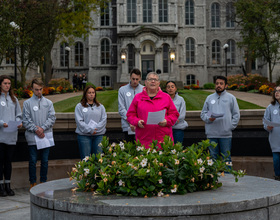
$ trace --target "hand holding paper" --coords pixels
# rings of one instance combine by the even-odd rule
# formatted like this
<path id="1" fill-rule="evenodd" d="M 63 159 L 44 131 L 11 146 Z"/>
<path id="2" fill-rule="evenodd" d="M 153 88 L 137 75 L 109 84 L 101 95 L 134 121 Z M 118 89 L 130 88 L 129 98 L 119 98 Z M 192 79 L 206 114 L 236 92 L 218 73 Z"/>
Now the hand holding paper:
<path id="1" fill-rule="evenodd" d="M 159 123 L 164 121 L 165 117 L 165 115 L 166 109 L 163 110 L 155 112 L 149 112 L 148 115 L 147 124 L 159 124 Z"/>
<path id="2" fill-rule="evenodd" d="M 8 123 L 8 127 L 4 127 L 3 131 L 6 132 L 14 132 L 18 130 L 18 126 L 21 125 L 22 121 L 9 121 Z"/>

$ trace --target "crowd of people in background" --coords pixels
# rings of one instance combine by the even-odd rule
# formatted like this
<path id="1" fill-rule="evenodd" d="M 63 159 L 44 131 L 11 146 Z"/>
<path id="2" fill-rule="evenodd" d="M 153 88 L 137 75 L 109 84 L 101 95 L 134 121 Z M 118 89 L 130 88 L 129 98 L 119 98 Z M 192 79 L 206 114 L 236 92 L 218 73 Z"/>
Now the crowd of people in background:
<path id="1" fill-rule="evenodd" d="M 37 184 L 36 170 L 37 156 L 41 155 L 40 184 L 47 181 L 49 149 L 54 145 L 54 141 L 52 128 L 56 119 L 53 103 L 42 95 L 44 84 L 40 79 L 32 79 L 31 86 L 34 95 L 24 102 L 22 112 L 18 101 L 13 92 L 10 76 L 2 75 L 0 79 L 1 94 L 0 99 L 0 197 L 16 195 L 10 187 L 12 167 L 12 160 L 18 136 L 18 129 L 24 126 L 25 130 L 25 137 L 28 144 L 29 156 L 29 173 L 30 189 Z M 159 148 L 165 136 L 169 136 L 176 143 L 183 143 L 185 134 L 184 130 L 189 126 L 185 120 L 186 112 L 186 104 L 183 98 L 178 94 L 176 84 L 173 80 L 166 83 L 166 93 L 161 90 L 159 74 L 150 71 L 146 77 L 145 86 L 141 85 L 141 71 L 135 67 L 130 73 L 130 82 L 118 90 L 118 111 L 121 117 L 121 125 L 126 141 L 138 141 L 147 148 L 156 139 Z M 210 154 L 213 159 L 222 156 L 230 168 L 232 164 L 231 158 L 232 136 L 232 131 L 237 127 L 240 117 L 239 107 L 236 98 L 227 92 L 227 77 L 217 76 L 215 83 L 215 92 L 207 97 L 201 112 L 201 118 L 205 123 L 205 133 L 209 140 L 216 143 L 216 147 L 209 147 Z M 102 153 L 101 142 L 106 132 L 107 114 L 104 106 L 98 100 L 94 86 L 86 86 L 87 78 L 85 74 L 79 76 L 75 73 L 73 77 L 73 88 L 83 90 L 82 100 L 76 106 L 75 110 L 76 132 L 81 161 L 93 154 Z M 270 123 L 280 124 L 280 86 L 277 86 L 272 95 L 272 101 L 265 111 L 264 118 L 264 129 L 269 132 L 269 142 L 272 149 L 275 179 L 280 181 L 280 147 L 279 143 L 280 127 Z M 156 120 L 151 120 L 150 113 L 157 113 L 160 117 Z M 7 127 L 12 127 L 13 122 L 17 124 L 12 131 L 7 131 Z M 48 144 L 42 144 L 41 139 L 48 139 Z"/>

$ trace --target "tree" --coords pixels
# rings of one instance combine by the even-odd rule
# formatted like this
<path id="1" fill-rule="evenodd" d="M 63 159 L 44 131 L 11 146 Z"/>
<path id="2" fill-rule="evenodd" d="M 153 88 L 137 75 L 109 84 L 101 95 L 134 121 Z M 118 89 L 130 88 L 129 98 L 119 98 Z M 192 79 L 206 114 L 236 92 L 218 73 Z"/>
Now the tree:
<path id="1" fill-rule="evenodd" d="M 269 80 L 272 81 L 272 73 L 277 60 L 279 58 L 278 51 L 280 46 L 279 42 L 280 38 L 280 4 L 278 0 L 236 0 L 235 2 L 237 22 L 241 27 L 241 32 L 242 40 L 239 44 L 239 46 L 244 48 L 249 59 L 262 58 L 268 65 L 269 76 Z"/>

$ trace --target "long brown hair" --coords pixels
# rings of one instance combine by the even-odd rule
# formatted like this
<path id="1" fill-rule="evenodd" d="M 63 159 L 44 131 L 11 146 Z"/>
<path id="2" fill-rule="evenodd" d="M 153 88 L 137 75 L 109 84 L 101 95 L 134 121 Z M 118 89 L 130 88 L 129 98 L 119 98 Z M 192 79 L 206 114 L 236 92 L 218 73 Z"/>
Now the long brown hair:
<path id="1" fill-rule="evenodd" d="M 13 102 L 16 103 L 16 99 L 12 88 L 12 84 L 9 90 L 9 94 Z M 9 81 L 12 82 L 12 81 L 10 77 L 6 75 L 2 75 L 1 77 L 0 75 L 0 86 L 4 80 L 5 79 L 11 80 Z"/>
<path id="2" fill-rule="evenodd" d="M 277 101 L 275 97 L 276 89 L 278 87 L 280 87 L 280 85 L 279 85 L 275 87 L 273 92 L 272 93 L 272 99 L 271 104 L 274 105 L 275 105 Z M 279 104 L 280 104 L 280 103 L 279 102 Z"/>
<path id="3" fill-rule="evenodd" d="M 80 102 L 81 102 L 82 106 L 87 107 L 87 100 L 86 96 L 87 92 L 90 88 L 94 89 L 95 93 L 95 98 L 94 96 L 93 102 L 97 105 L 95 106 L 99 106 L 100 104 L 97 100 L 96 98 L 97 96 L 95 88 L 92 86 L 90 85 L 88 86 L 84 89 L 82 98 Z"/>

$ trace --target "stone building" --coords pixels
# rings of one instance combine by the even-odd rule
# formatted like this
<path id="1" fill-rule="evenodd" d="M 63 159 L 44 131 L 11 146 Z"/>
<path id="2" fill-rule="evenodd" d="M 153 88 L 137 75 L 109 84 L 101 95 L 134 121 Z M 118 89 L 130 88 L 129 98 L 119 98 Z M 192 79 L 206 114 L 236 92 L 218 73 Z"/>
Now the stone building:
<path id="1" fill-rule="evenodd" d="M 240 39 L 239 30 L 232 18 L 234 9 L 232 1 L 226 0 L 112 0 L 102 11 L 102 15 L 92 14 L 95 21 L 95 29 L 86 40 L 76 39 L 75 45 L 70 45 L 69 59 L 65 49 L 67 45 L 56 42 L 52 52 L 54 73 L 54 77 L 67 77 L 69 60 L 69 71 L 71 76 L 75 73 L 87 73 L 89 81 L 97 86 L 116 87 L 129 81 L 129 72 L 134 67 L 141 69 L 144 79 L 148 71 L 155 71 L 159 73 L 162 80 L 172 80 L 180 82 L 185 85 L 196 84 L 202 85 L 208 82 L 213 82 L 214 77 L 218 75 L 229 75 L 243 72 L 245 64 L 243 51 L 237 47 L 237 43 Z M 266 75 L 268 70 L 265 64 L 261 66 L 254 62 L 253 70 Z"/>

